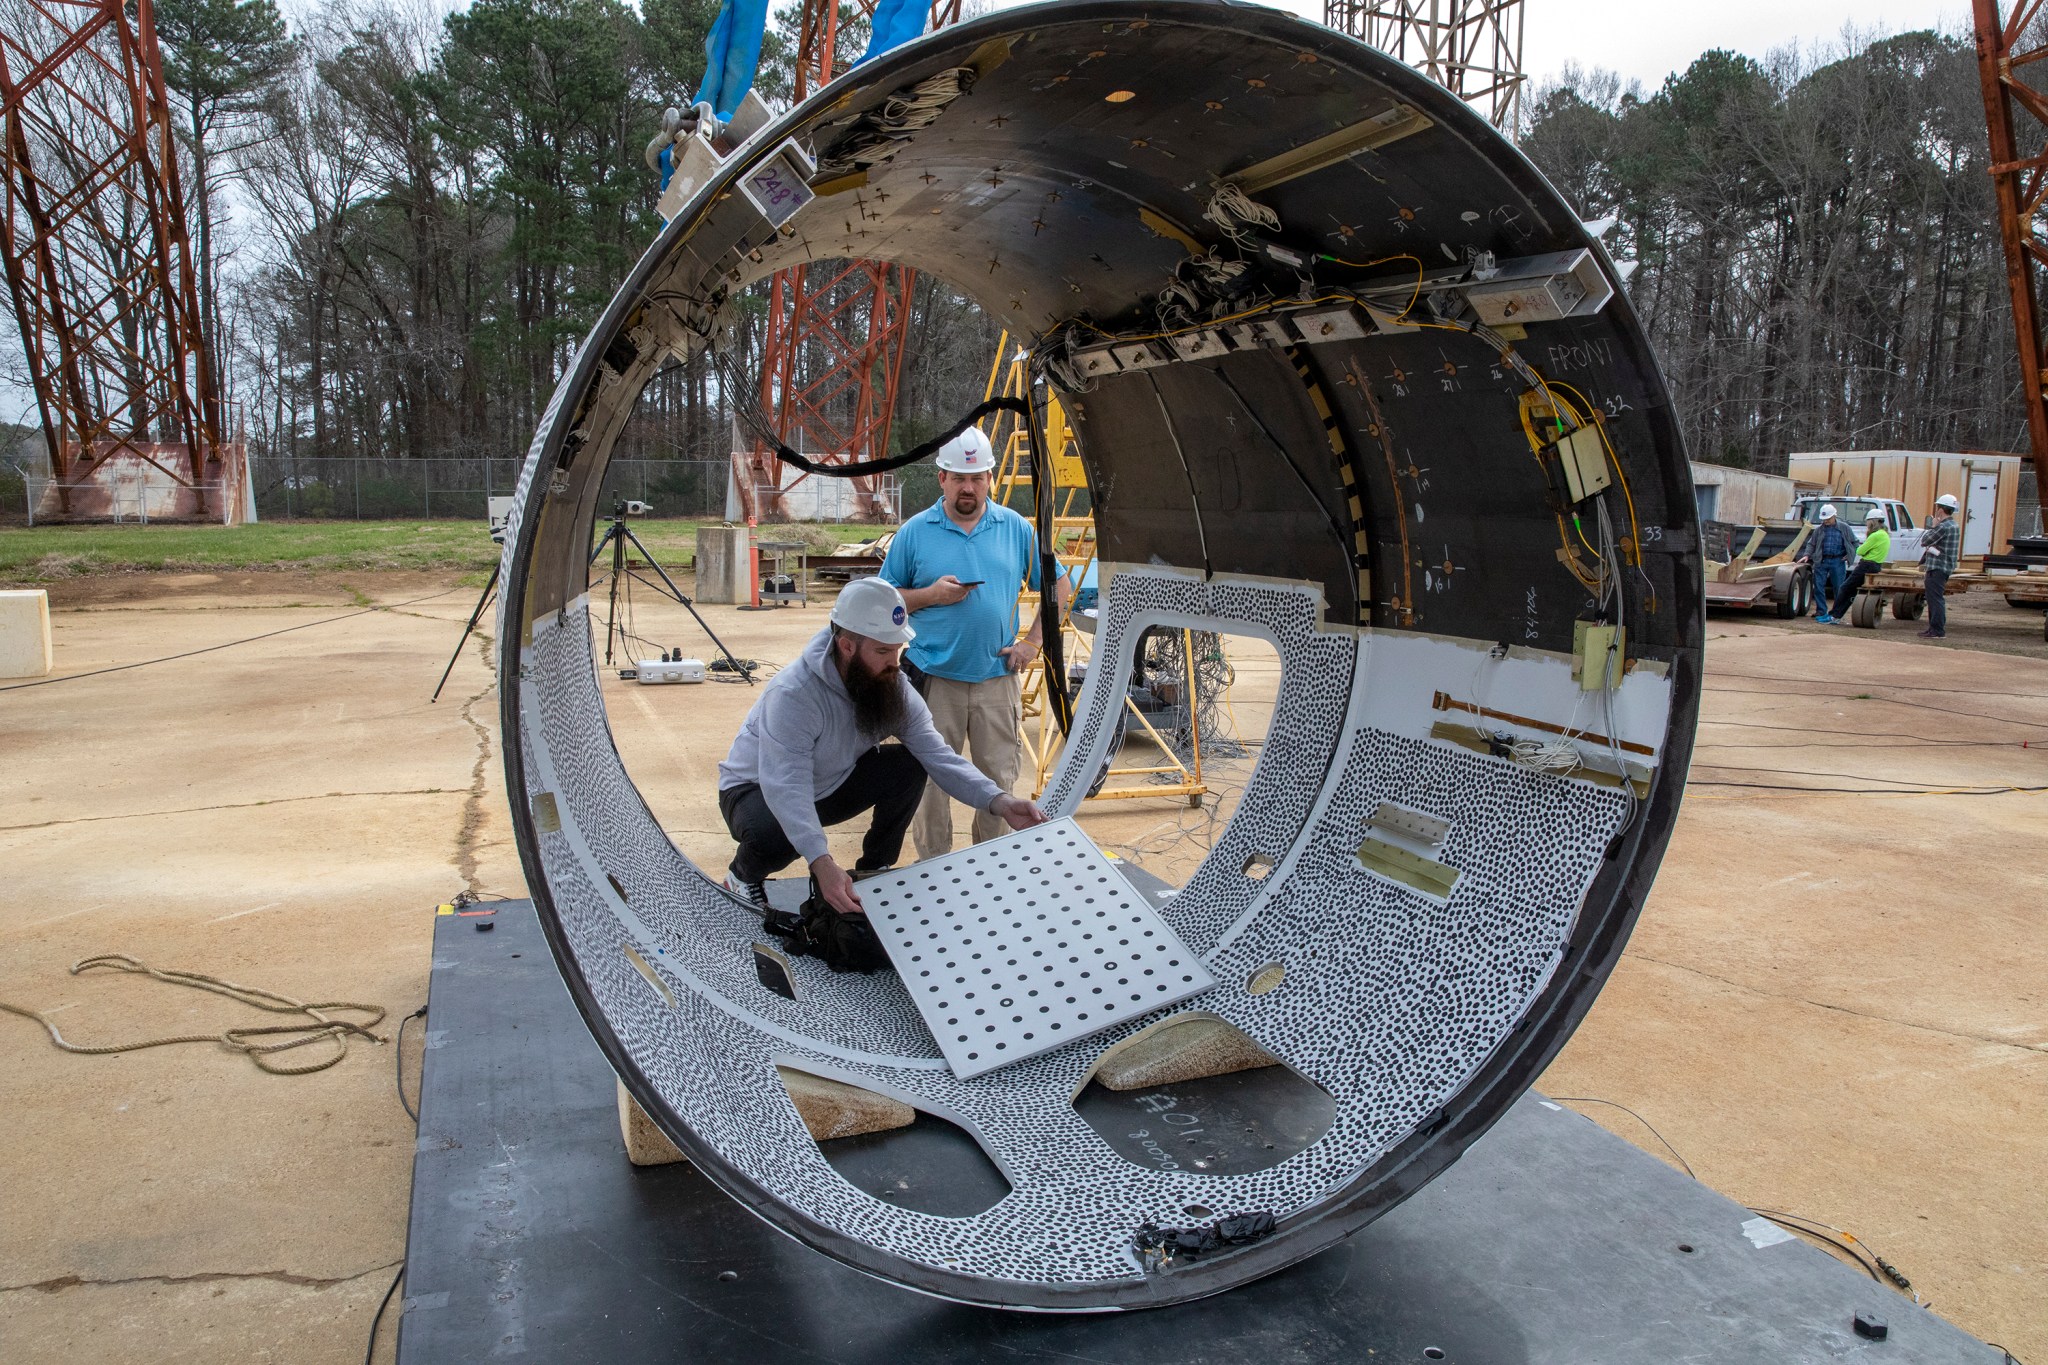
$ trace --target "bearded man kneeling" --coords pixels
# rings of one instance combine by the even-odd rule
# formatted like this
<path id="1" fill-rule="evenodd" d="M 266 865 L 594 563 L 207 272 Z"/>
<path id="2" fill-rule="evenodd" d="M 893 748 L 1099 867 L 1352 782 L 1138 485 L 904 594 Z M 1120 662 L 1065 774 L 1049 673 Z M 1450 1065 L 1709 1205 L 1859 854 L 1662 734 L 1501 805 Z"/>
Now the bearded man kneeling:
<path id="1" fill-rule="evenodd" d="M 765 686 L 719 769 L 721 813 L 737 844 L 726 887 L 766 913 L 765 880 L 800 856 L 807 862 L 821 896 L 839 914 L 863 913 L 853 877 L 887 869 L 895 862 L 923 794 L 927 775 L 953 798 L 1024 830 L 1047 819 L 1036 803 L 1009 795 L 948 745 L 934 727 L 927 705 L 900 671 L 903 648 L 915 637 L 900 591 L 877 578 L 851 582 L 835 602 L 829 626 Z M 840 867 L 829 851 L 824 829 L 871 810 L 875 813 L 852 874 Z"/>

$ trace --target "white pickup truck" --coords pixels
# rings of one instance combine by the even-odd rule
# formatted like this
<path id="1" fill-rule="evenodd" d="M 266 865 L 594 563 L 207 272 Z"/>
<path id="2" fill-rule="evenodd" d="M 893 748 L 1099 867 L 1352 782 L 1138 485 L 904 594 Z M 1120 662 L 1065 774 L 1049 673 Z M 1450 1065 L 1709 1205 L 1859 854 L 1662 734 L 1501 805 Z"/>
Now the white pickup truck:
<path id="1" fill-rule="evenodd" d="M 1918 565 L 1924 531 L 1918 526 L 1904 503 L 1895 499 L 1866 497 L 1806 495 L 1799 498 L 1786 515 L 1788 519 L 1818 524 L 1820 507 L 1824 505 L 1834 505 L 1839 519 L 1860 543 L 1865 530 L 1867 514 L 1874 506 L 1886 513 L 1883 525 L 1890 534 L 1890 547 L 1886 562 L 1891 564 Z"/>

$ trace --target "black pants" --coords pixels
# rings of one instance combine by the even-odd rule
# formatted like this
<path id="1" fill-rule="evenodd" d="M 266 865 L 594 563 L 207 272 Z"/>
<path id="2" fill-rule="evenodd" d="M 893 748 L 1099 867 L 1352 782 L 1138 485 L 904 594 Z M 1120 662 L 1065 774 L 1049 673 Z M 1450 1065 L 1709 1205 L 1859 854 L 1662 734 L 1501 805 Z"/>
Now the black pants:
<path id="1" fill-rule="evenodd" d="M 1946 618 L 1945 590 L 1950 574 L 1945 571 L 1928 569 L 1925 574 L 1925 590 L 1927 614 L 1929 619 L 1928 631 L 1935 636 L 1945 636 Z"/>
<path id="2" fill-rule="evenodd" d="M 1829 609 L 1829 615 L 1839 619 L 1845 617 L 1852 606 L 1864 581 L 1873 567 L 1872 562 L 1858 559 L 1849 571 L 1848 577 Z"/>
<path id="3" fill-rule="evenodd" d="M 904 839 L 923 795 L 926 776 L 916 757 L 900 744 L 889 744 L 863 754 L 842 785 L 816 803 L 818 821 L 829 828 L 872 809 L 875 814 L 855 870 L 879 870 L 893 865 L 901 854 Z M 729 830 L 739 845 L 731 867 L 740 880 L 760 883 L 798 858 L 757 783 L 745 783 L 719 792 L 720 808 Z"/>

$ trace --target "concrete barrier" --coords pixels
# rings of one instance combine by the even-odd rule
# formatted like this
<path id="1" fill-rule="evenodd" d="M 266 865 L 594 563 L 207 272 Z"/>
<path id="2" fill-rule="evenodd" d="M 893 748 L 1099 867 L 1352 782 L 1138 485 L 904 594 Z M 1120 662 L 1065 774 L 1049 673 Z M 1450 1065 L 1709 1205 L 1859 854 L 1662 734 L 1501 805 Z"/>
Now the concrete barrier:
<path id="1" fill-rule="evenodd" d="M 696 596 L 705 603 L 736 604 L 750 602 L 752 593 L 749 530 L 744 526 L 702 526 L 696 531 Z"/>
<path id="2" fill-rule="evenodd" d="M 37 589 L 0 591 L 0 678 L 32 678 L 47 675 L 53 666 L 52 639 L 47 591 Z"/>

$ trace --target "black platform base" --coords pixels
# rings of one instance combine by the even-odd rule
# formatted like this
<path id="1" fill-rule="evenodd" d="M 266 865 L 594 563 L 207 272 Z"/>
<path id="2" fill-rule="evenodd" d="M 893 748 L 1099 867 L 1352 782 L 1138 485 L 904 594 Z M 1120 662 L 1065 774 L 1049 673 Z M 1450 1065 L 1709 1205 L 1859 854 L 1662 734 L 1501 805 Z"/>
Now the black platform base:
<path id="1" fill-rule="evenodd" d="M 2000 1354 L 1810 1246 L 1771 1239 L 1748 1212 L 1570 1112 L 1530 1095 L 1444 1177 L 1345 1244 L 1285 1272 L 1228 1294 L 1171 1309 L 1090 1316 L 1016 1315 L 937 1302 L 864 1277 L 771 1231 L 684 1165 L 635 1170 L 622 1153 L 613 1079 L 564 990 L 528 902 L 498 904 L 487 933 L 473 916 L 437 920 L 399 1360 L 405 1365 L 523 1357 L 546 1362 L 1176 1362 L 1465 1362 L 1469 1365 L 1807 1361 L 1998 1362 Z M 1851 1329 L 1859 1310 L 1887 1319 L 1889 1340 L 1869 1341 Z"/>

